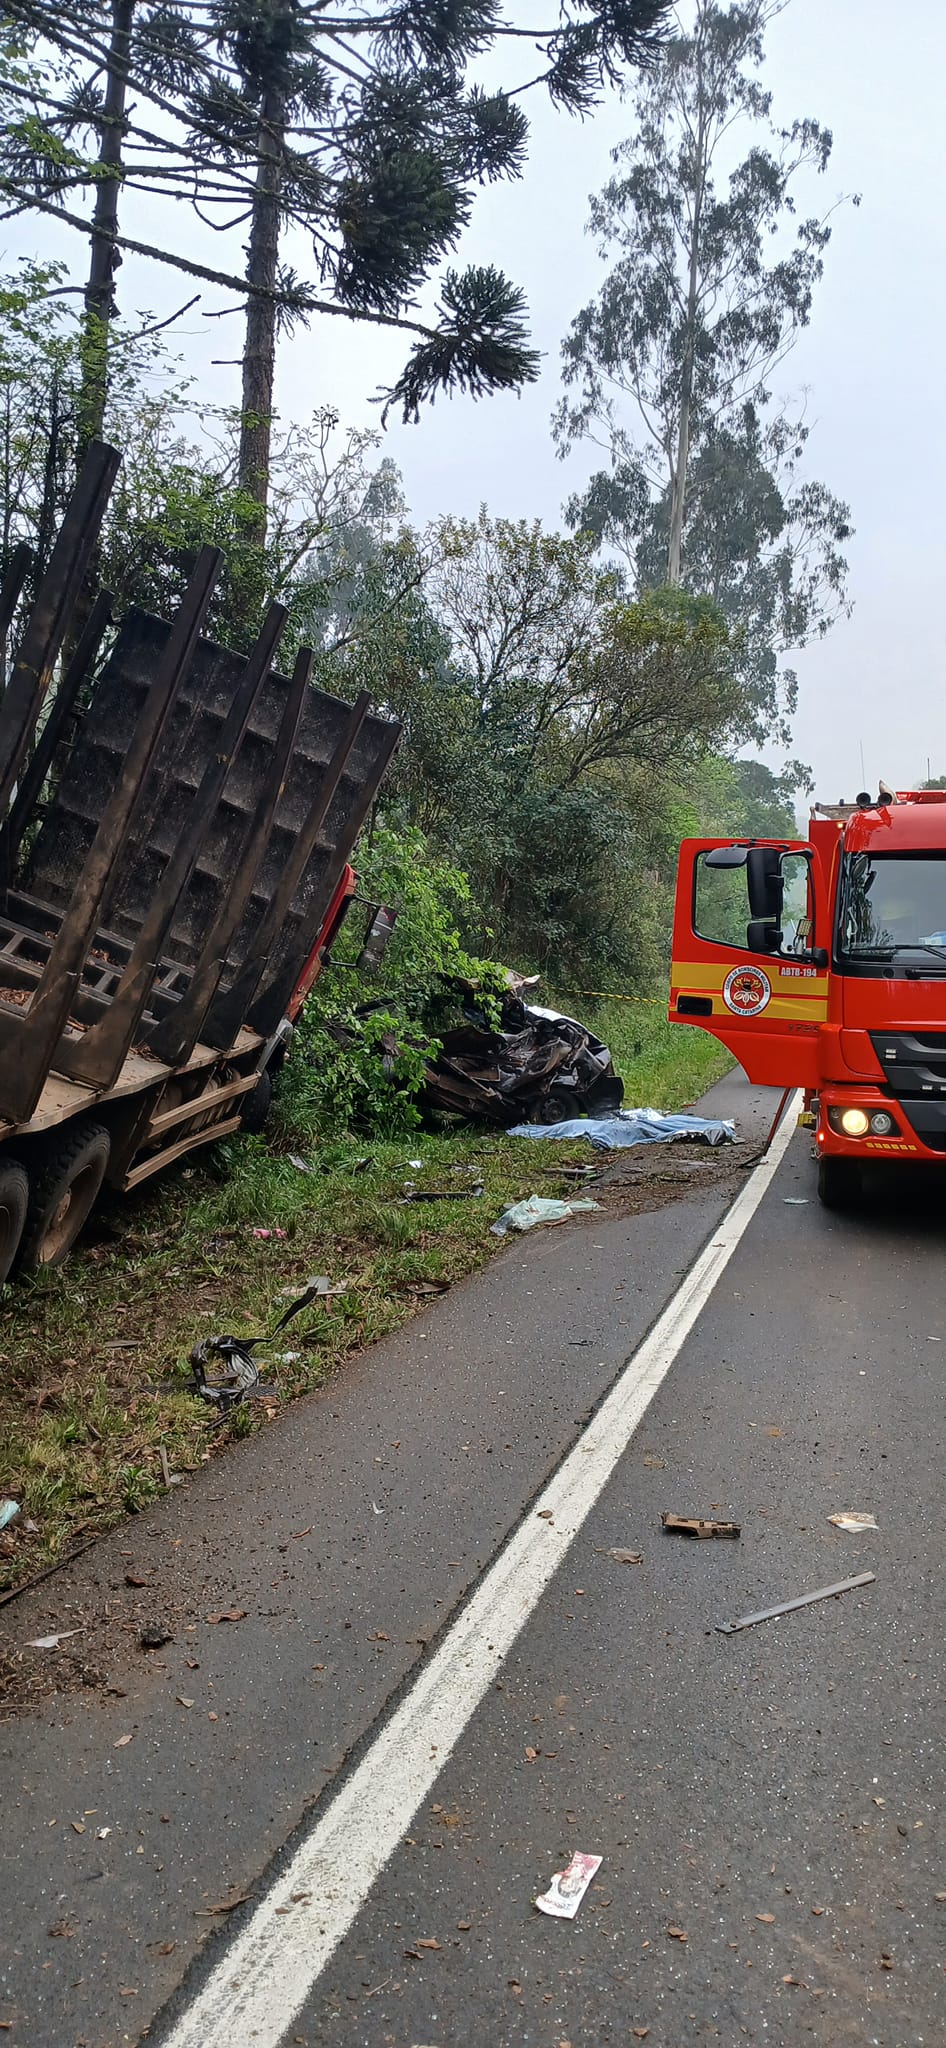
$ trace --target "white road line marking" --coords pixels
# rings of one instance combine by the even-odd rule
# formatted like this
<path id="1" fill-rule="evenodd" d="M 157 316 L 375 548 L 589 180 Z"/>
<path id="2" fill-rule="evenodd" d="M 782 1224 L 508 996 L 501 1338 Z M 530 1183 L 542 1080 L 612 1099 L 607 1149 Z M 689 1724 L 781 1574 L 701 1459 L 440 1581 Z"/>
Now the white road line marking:
<path id="1" fill-rule="evenodd" d="M 270 1889 L 165 2041 L 171 2048 L 277 2048 L 427 1795 L 596 1502 L 755 1214 L 793 1136 L 795 1099 L 763 1161 L 756 1168 L 712 1238 L 545 1491 L 506 1546 L 409 1692 Z"/>

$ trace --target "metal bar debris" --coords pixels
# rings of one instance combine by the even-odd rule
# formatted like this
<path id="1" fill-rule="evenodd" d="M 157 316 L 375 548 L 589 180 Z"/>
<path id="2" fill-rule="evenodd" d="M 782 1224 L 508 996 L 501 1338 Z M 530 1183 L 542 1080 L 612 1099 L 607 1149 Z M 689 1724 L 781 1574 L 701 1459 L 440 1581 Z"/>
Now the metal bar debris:
<path id="1" fill-rule="evenodd" d="M 733 1621 L 717 1624 L 717 1632 L 730 1634 L 768 1620 L 874 1582 L 876 1575 L 872 1572 L 865 1572 L 811 1592 L 805 1595 L 779 1603 L 768 1608 L 740 1617 Z"/>

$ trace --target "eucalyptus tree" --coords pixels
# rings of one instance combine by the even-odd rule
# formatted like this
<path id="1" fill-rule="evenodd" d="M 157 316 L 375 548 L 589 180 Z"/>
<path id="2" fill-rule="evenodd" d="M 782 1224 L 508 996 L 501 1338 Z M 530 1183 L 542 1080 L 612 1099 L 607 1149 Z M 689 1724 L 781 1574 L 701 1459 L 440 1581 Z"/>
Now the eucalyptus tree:
<path id="1" fill-rule="evenodd" d="M 832 206 L 818 213 L 800 210 L 800 198 L 829 166 L 833 137 L 818 121 L 804 117 L 779 126 L 761 76 L 766 26 L 786 0 L 698 0 L 692 27 L 669 40 L 661 64 L 643 77 L 633 97 L 634 132 L 613 151 L 615 174 L 592 203 L 589 227 L 609 268 L 600 290 L 575 318 L 563 343 L 564 392 L 553 426 L 562 454 L 583 440 L 605 450 L 608 462 L 568 504 L 568 519 L 623 555 L 643 583 L 679 585 L 712 595 L 741 635 L 745 670 L 756 692 L 760 726 L 783 728 L 794 680 L 777 672 L 782 654 L 827 629 L 844 599 L 848 507 L 803 472 L 809 425 L 777 400 L 774 381 L 810 317 L 831 233 Z"/>

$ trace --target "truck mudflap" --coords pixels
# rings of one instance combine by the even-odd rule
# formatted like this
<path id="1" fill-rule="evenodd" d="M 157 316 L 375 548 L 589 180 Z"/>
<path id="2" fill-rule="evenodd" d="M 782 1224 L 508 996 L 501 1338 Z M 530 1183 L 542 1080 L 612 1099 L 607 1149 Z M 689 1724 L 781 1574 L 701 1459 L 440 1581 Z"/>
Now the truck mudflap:
<path id="1" fill-rule="evenodd" d="M 819 1082 L 818 1036 L 828 1017 L 828 977 L 823 887 L 817 853 L 804 842 L 735 842 L 717 839 L 690 839 L 680 848 L 675 903 L 669 1018 L 707 1030 L 731 1051 L 754 1084 L 816 1090 Z M 707 863 L 706 854 L 716 854 L 717 863 Z"/>

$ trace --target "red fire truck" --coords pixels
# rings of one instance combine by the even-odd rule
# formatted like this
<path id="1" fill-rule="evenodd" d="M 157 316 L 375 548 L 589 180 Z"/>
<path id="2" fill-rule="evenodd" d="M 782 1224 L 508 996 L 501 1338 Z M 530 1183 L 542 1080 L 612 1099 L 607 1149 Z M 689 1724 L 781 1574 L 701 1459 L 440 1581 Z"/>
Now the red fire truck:
<path id="1" fill-rule="evenodd" d="M 698 1025 L 727 1045 L 755 1084 L 802 1088 L 819 1158 L 819 1196 L 828 1207 L 844 1206 L 859 1196 L 864 1163 L 884 1159 L 946 1163 L 946 791 L 882 791 L 876 799 L 865 793 L 853 805 L 814 806 L 805 841 L 690 839 L 682 844 L 678 865 L 669 1014 L 672 1021 Z"/>

